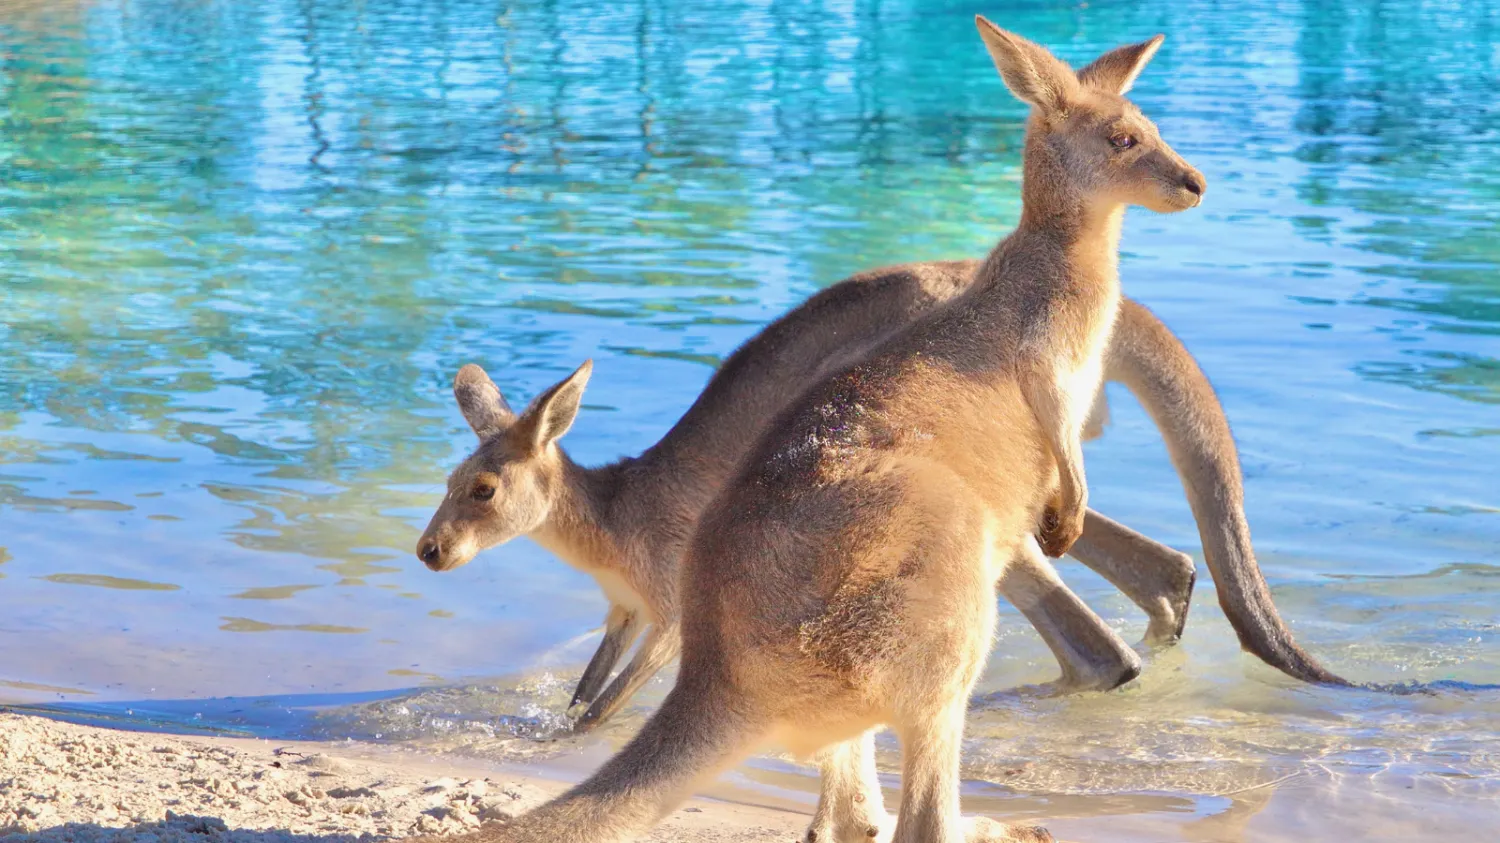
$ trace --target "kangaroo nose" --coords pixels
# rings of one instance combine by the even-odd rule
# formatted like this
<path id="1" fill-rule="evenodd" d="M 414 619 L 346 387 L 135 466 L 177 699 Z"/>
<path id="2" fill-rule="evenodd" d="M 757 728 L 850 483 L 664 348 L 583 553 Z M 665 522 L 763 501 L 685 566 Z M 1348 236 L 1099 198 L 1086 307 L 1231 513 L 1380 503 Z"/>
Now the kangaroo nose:
<path id="1" fill-rule="evenodd" d="M 1201 197 L 1206 189 L 1206 184 L 1202 175 L 1196 172 L 1190 172 L 1184 177 L 1183 184 L 1185 189 L 1197 196 Z"/>
<path id="2" fill-rule="evenodd" d="M 436 565 L 440 558 L 441 554 L 441 548 L 439 544 L 436 540 L 428 539 L 424 539 L 419 545 L 417 553 L 419 559 L 430 568 Z"/>

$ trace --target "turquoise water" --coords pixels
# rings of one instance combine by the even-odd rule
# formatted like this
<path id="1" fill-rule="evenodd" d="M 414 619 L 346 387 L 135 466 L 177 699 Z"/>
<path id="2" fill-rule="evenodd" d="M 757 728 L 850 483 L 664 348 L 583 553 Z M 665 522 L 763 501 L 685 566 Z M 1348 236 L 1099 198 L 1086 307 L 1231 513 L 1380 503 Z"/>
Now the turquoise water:
<path id="1" fill-rule="evenodd" d="M 565 443 L 585 463 L 640 451 L 668 429 L 724 355 L 765 322 L 823 285 L 881 263 L 979 255 L 1016 220 L 1021 107 L 1005 94 L 971 28 L 977 10 L 1080 63 L 1110 45 L 1164 31 L 1169 38 L 1133 96 L 1211 183 L 1203 208 L 1168 218 L 1132 211 L 1124 238 L 1123 283 L 1182 335 L 1218 387 L 1240 443 L 1256 547 L 1284 614 L 1308 649 L 1353 680 L 1500 682 L 1500 104 L 1500 10 L 1494 3 L 1170 2 L 1060 4 L 627 2 L 609 4 L 5 2 L 0 14 L 0 701 L 71 704 L 125 723 L 404 740 L 502 757 L 570 759 L 621 740 L 664 689 L 665 678 L 601 738 L 537 744 L 513 735 L 548 735 L 591 648 L 604 603 L 589 581 L 522 540 L 447 575 L 429 573 L 410 554 L 449 469 L 472 441 L 447 392 L 460 364 L 481 361 L 514 403 L 594 357 L 586 410 Z M 965 757 L 974 795 L 1009 813 L 1182 817 L 1173 835 L 1230 840 L 1242 819 L 1335 834 L 1326 812 L 1300 813 L 1334 794 L 1396 818 L 1417 798 L 1439 801 L 1460 826 L 1500 793 L 1500 696 L 1472 692 L 1405 699 L 1301 688 L 1241 655 L 1205 589 L 1183 644 L 1123 694 L 1045 700 L 1003 689 L 1051 678 L 1051 659 L 1019 621 L 1004 625 Z M 1112 516 L 1193 553 L 1198 538 L 1159 440 L 1126 393 L 1113 393 L 1114 427 L 1087 452 L 1095 505 Z M 1141 617 L 1072 563 L 1063 574 L 1127 635 L 1140 635 Z M 738 774 L 766 792 L 807 789 L 799 769 L 769 760 Z"/>

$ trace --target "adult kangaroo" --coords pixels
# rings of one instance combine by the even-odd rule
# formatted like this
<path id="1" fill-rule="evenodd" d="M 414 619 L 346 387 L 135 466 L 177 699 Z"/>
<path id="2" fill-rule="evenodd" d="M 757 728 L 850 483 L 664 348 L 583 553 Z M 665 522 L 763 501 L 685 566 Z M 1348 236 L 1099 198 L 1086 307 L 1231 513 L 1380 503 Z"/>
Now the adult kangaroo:
<path id="1" fill-rule="evenodd" d="M 575 418 L 589 371 L 582 370 L 548 389 L 518 416 L 479 366 L 466 366 L 454 383 L 455 398 L 481 444 L 449 477 L 447 494 L 418 543 L 418 556 L 433 570 L 448 571 L 470 561 L 478 552 L 524 534 L 597 580 L 610 601 L 604 637 L 577 686 L 570 708 L 579 715 L 577 727 L 585 730 L 605 720 L 674 655 L 678 561 L 698 517 L 775 415 L 825 376 L 867 355 L 877 344 L 970 286 L 978 260 L 912 264 L 860 273 L 815 295 L 747 341 L 726 360 L 688 411 L 659 442 L 640 456 L 593 468 L 572 462 L 557 442 Z M 1244 511 L 1241 473 L 1230 429 L 1212 387 L 1177 338 L 1145 307 L 1125 299 L 1107 352 L 1104 377 L 1124 384 L 1140 399 L 1163 434 L 1190 501 L 1221 605 L 1246 650 L 1293 677 L 1309 682 L 1347 684 L 1298 647 L 1272 602 L 1254 555 Z M 1109 580 L 1147 613 L 1146 643 L 1159 646 L 1177 639 L 1186 624 L 1195 566 L 1188 557 L 1091 511 L 1070 554 Z M 1049 571 L 1018 570 L 1000 588 L 1038 630 L 1062 666 L 1062 690 L 1109 689 L 1133 677 L 1140 668 L 1135 654 Z M 612 683 L 614 667 L 644 630 L 646 641 Z M 542 416 L 551 420 L 539 436 Z"/>
<path id="2" fill-rule="evenodd" d="M 958 811 L 958 750 L 967 698 L 992 643 L 995 586 L 1019 570 L 1050 570 L 1038 545 L 1060 555 L 1084 532 L 1086 490 L 1079 441 L 1099 383 L 1119 301 L 1116 265 L 1120 222 L 1126 203 L 1168 212 L 1198 205 L 1204 179 L 1161 140 L 1153 125 L 1122 96 L 1162 38 L 1110 52 L 1077 74 L 1044 50 L 979 18 L 980 33 L 1009 89 L 1032 106 L 1025 147 L 1022 222 L 988 256 L 967 288 L 877 345 L 865 359 L 826 378 L 780 414 L 702 515 L 681 563 L 682 671 L 666 701 L 635 738 L 591 779 L 508 827 L 480 836 L 515 841 L 603 841 L 627 839 L 657 821 L 706 777 L 770 740 L 809 755 L 889 724 L 903 744 L 903 794 L 895 841 L 950 843 L 965 835 Z M 495 423 L 508 421 L 494 450 L 545 449 L 570 425 L 588 365 L 512 419 L 473 369 L 456 385 L 462 405 L 483 397 Z M 1045 831 L 977 820 L 967 826 L 969 840 L 1049 840 Z M 447 497 L 492 500 L 507 478 L 494 471 L 459 478 Z M 429 564 L 445 559 L 439 530 L 418 551 Z M 459 535 L 460 557 L 485 539 Z"/>

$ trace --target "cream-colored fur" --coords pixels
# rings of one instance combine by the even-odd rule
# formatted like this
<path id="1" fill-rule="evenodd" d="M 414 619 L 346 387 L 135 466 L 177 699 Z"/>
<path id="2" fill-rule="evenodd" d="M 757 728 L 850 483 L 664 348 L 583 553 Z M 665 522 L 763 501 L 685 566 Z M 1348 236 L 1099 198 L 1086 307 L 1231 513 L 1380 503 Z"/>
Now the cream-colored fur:
<path id="1" fill-rule="evenodd" d="M 1114 257 L 1124 203 L 1172 211 L 1198 204 L 1203 179 L 1160 140 L 1151 124 L 1120 96 L 1161 39 L 1116 50 L 1076 75 L 1043 50 L 980 19 L 981 33 L 1009 88 L 1034 106 L 1027 139 L 1022 224 L 982 263 L 970 288 L 881 344 L 870 357 L 825 379 L 772 425 L 742 468 L 704 513 L 682 563 L 681 603 L 683 664 L 677 685 L 638 736 L 590 780 L 492 837 L 505 840 L 594 841 L 625 839 L 651 825 L 704 778 L 770 739 L 809 754 L 850 740 L 859 748 L 872 727 L 889 724 L 903 741 L 903 801 L 893 838 L 900 842 L 1045 838 L 1042 831 L 958 821 L 957 760 L 967 696 L 989 650 L 995 615 L 993 588 L 1027 565 L 1049 571 L 1033 533 L 1054 553 L 1063 553 L 1084 529 L 1086 487 L 1077 445 L 1098 385 L 1119 299 Z M 503 450 L 552 454 L 578 403 L 557 404 L 544 396 L 496 437 Z M 455 390 L 477 432 L 494 434 L 475 395 L 502 407 L 487 380 L 461 374 Z M 449 502 L 462 495 L 493 502 L 505 478 L 503 461 L 450 485 Z M 442 532 L 421 547 L 424 561 L 443 568 Z M 579 392 L 586 369 L 554 388 L 554 393 Z M 466 549 L 477 541 L 465 534 L 450 540 Z M 865 765 L 843 765 L 860 777 Z M 868 756 L 835 748 L 831 755 Z"/>

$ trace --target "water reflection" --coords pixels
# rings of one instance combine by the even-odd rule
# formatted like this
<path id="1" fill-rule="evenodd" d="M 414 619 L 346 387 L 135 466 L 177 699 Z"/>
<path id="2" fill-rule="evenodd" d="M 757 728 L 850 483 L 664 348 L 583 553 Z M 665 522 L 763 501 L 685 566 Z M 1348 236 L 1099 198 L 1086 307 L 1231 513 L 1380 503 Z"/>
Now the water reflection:
<path id="1" fill-rule="evenodd" d="M 179 591 L 182 586 L 136 579 L 91 574 L 59 573 L 38 578 L 49 582 L 73 585 L 80 585 L 130 591 Z"/>
<path id="2" fill-rule="evenodd" d="M 311 623 L 303 624 L 274 624 L 241 617 L 222 617 L 223 624 L 218 629 L 230 632 L 248 632 L 252 633 L 281 631 L 286 632 L 302 632 L 336 634 L 361 634 L 369 632 L 368 628 L 363 628 Z"/>
<path id="3" fill-rule="evenodd" d="M 254 588 L 248 589 L 236 594 L 228 595 L 234 599 L 275 600 L 290 599 L 300 592 L 320 587 L 313 584 Z"/>
<path id="4" fill-rule="evenodd" d="M 1394 310 L 1417 318 L 1395 322 L 1393 327 L 1480 337 L 1500 335 L 1500 249 L 1493 235 L 1500 218 L 1500 171 L 1485 150 L 1494 142 L 1500 122 L 1493 99 L 1465 80 L 1495 75 L 1496 15 L 1492 3 L 1465 6 L 1358 4 L 1323 1 L 1303 3 L 1298 45 L 1300 105 L 1294 123 L 1303 138 L 1294 155 L 1310 167 L 1297 192 L 1309 205 L 1346 207 L 1362 215 L 1346 229 L 1362 248 L 1388 259 L 1365 270 L 1373 276 L 1394 281 L 1391 293 L 1384 286 L 1354 295 L 1352 303 Z M 1363 375 L 1489 403 L 1500 401 L 1500 379 L 1494 353 L 1413 347 L 1398 361 L 1372 361 L 1356 369 Z"/>
<path id="5" fill-rule="evenodd" d="M 66 695 L 77 695 L 90 696 L 93 692 L 81 689 L 53 686 L 37 683 L 8 680 L 0 680 L 0 686 L 17 690 L 47 694 Z"/>

